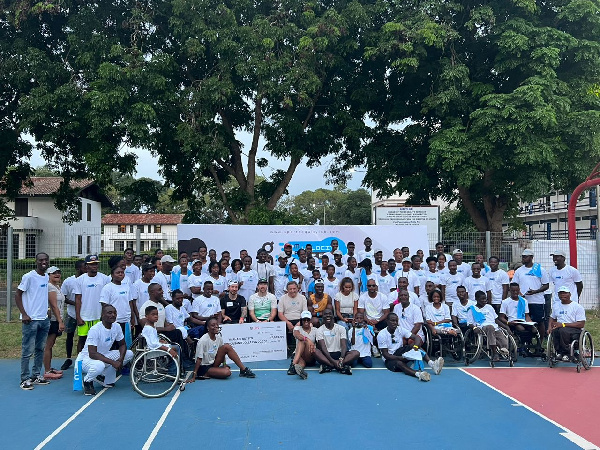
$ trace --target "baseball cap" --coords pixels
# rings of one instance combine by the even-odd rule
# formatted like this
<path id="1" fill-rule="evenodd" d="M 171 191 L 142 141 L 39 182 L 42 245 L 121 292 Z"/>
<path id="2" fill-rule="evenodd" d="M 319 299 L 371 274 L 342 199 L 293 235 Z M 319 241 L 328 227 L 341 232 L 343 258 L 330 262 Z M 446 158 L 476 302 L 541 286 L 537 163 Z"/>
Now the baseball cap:
<path id="1" fill-rule="evenodd" d="M 176 262 L 174 258 L 172 256 L 168 255 L 164 255 L 161 259 L 161 263 L 172 263 Z"/>
<path id="2" fill-rule="evenodd" d="M 311 319 L 312 317 L 311 313 L 308 311 L 302 311 L 300 319 Z"/>
<path id="3" fill-rule="evenodd" d="M 286 243 L 284 246 L 284 248 L 292 248 L 292 245 L 290 243 Z"/>
<path id="4" fill-rule="evenodd" d="M 237 285 L 239 285 L 239 282 L 237 280 L 233 280 L 233 279 L 228 282 L 228 286 Z"/>
<path id="5" fill-rule="evenodd" d="M 463 253 L 461 249 L 455 249 L 454 251 L 453 249 L 452 255 L 460 254 L 464 254 Z"/>
<path id="6" fill-rule="evenodd" d="M 47 274 L 52 274 L 56 272 L 61 272 L 61 269 L 56 266 L 50 266 L 46 271 Z"/>
<path id="7" fill-rule="evenodd" d="M 287 259 L 288 257 L 288 255 L 286 253 L 282 252 L 280 254 L 279 252 L 278 258 Z"/>
<path id="8" fill-rule="evenodd" d="M 566 252 L 562 250 L 556 250 L 549 255 L 554 256 L 559 256 L 566 257 Z"/>
<path id="9" fill-rule="evenodd" d="M 261 278 L 258 280 L 258 284 L 268 284 L 268 280 L 265 278 Z"/>
<path id="10" fill-rule="evenodd" d="M 381 253 L 382 253 L 384 252 L 380 249 L 376 249 L 374 252 L 374 254 Z"/>
<path id="11" fill-rule="evenodd" d="M 406 257 L 407 258 L 403 258 L 401 262 L 404 263 L 404 262 L 408 262 L 412 264 L 412 260 L 410 258 Z"/>
<path id="12" fill-rule="evenodd" d="M 97 255 L 87 255 L 84 260 L 86 264 L 90 264 L 99 263 L 100 261 Z"/>
<path id="13" fill-rule="evenodd" d="M 568 287 L 566 286 L 561 286 L 558 290 L 558 292 L 566 292 L 570 293 L 570 291 Z"/>
<path id="14" fill-rule="evenodd" d="M 193 260 L 192 264 L 192 268 L 195 264 L 199 263 L 202 264 L 202 261 L 198 259 L 194 259 L 196 260 Z"/>
<path id="15" fill-rule="evenodd" d="M 534 255 L 533 251 L 529 249 L 525 249 L 524 251 L 523 249 L 522 256 L 534 256 Z"/>
<path id="16" fill-rule="evenodd" d="M 338 249 L 336 250 L 331 254 L 336 255 L 343 255 L 343 253 Z"/>
<path id="17" fill-rule="evenodd" d="M 324 281 L 323 280 L 319 278 L 320 279 L 315 280 L 314 284 L 315 286 L 318 285 L 324 285 Z"/>

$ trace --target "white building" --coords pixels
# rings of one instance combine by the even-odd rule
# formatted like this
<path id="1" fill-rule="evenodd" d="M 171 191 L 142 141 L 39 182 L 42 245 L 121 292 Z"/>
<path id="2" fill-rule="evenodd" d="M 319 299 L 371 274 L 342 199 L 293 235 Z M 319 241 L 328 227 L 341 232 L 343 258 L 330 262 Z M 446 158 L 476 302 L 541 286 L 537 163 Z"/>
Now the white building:
<path id="1" fill-rule="evenodd" d="M 534 239 L 566 239 L 568 235 L 568 206 L 571 194 L 553 193 L 534 202 L 520 204 L 520 211 L 518 217 L 522 219 L 527 229 L 524 236 Z M 576 224 L 577 234 L 580 238 L 593 237 L 597 229 L 597 199 L 596 188 L 584 192 L 583 196 L 577 201 L 576 216 Z"/>
<path id="2" fill-rule="evenodd" d="M 106 214 L 102 219 L 103 232 L 102 236 L 103 244 L 103 251 L 115 251 L 122 252 L 126 248 L 132 248 L 138 253 L 159 249 L 177 249 L 177 225 L 182 223 L 184 214 Z M 140 248 L 136 249 L 137 229 L 140 233 Z"/>
<path id="3" fill-rule="evenodd" d="M 113 205 L 93 180 L 76 180 L 71 182 L 71 187 L 77 189 L 80 203 L 78 208 L 79 220 L 71 225 L 63 222 L 63 213 L 56 208 L 52 195 L 56 193 L 62 180 L 62 177 L 31 177 L 31 185 L 24 186 L 15 200 L 6 203 L 14 212 L 16 217 L 7 222 L 13 230 L 13 254 L 15 258 L 33 258 L 38 251 L 47 252 L 51 258 L 81 256 L 100 252 L 101 244 L 101 208 Z M 6 228 L 2 228 L 0 236 L 0 258 L 6 258 Z"/>

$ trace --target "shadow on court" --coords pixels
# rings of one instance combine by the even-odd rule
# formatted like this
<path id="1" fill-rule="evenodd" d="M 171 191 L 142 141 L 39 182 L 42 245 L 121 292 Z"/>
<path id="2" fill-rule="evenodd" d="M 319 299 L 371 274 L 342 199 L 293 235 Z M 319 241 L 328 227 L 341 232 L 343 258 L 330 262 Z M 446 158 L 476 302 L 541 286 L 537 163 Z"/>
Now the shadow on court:
<path id="1" fill-rule="evenodd" d="M 320 375 L 316 370 L 309 370 L 308 381 L 285 374 L 290 360 L 248 364 L 257 374 L 257 379 L 240 378 L 236 367 L 230 380 L 204 380 L 191 384 L 180 394 L 175 390 L 162 399 L 144 399 L 132 390 L 128 378 L 121 378 L 114 389 L 106 390 L 94 400 L 72 390 L 72 370 L 67 371 L 62 379 L 26 392 L 19 388 L 19 360 L 0 360 L 0 399 L 5 411 L 2 428 L 5 448 L 102 449 L 114 445 L 132 448 L 156 448 L 197 446 L 221 449 L 294 449 L 304 446 L 320 449 L 354 448 L 413 447 L 444 449 L 462 449 L 468 446 L 490 449 L 525 448 L 532 449 L 575 449 L 580 448 L 560 434 L 563 429 L 522 407 L 513 406 L 514 402 L 461 370 L 465 367 L 448 361 L 444 371 L 427 383 L 385 370 L 379 358 L 374 369 L 355 370 L 352 376 L 330 373 Z M 540 369 L 475 369 L 484 376 L 489 373 L 510 383 L 522 371 L 543 372 L 542 364 L 529 359 Z M 539 382 L 532 377 L 519 382 L 533 390 L 539 388 Z M 584 375 L 575 373 L 574 368 L 568 382 L 577 383 Z"/>

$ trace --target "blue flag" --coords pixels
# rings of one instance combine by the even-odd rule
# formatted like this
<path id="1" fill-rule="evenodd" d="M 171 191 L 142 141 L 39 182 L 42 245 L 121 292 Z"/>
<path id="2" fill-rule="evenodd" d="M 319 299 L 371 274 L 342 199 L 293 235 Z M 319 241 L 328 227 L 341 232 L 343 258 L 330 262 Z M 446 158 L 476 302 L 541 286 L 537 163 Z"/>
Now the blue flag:
<path id="1" fill-rule="evenodd" d="M 362 292 L 366 292 L 368 291 L 367 284 L 368 280 L 365 269 L 361 268 L 360 275 L 361 285 L 360 290 L 361 294 Z"/>
<path id="2" fill-rule="evenodd" d="M 83 375 L 82 366 L 82 361 L 78 359 L 76 362 L 74 369 L 73 386 L 73 391 L 82 391 L 83 389 L 83 384 L 82 379 Z"/>
<path id="3" fill-rule="evenodd" d="M 475 322 L 479 325 L 481 325 L 485 320 L 485 315 L 475 309 L 475 305 L 471 305 L 469 309 L 472 311 L 473 318 Z"/>
<path id="4" fill-rule="evenodd" d="M 521 296 L 519 296 L 519 298 L 517 308 L 517 319 L 525 320 L 525 312 L 527 303 L 525 299 Z"/>
<path id="5" fill-rule="evenodd" d="M 531 269 L 527 274 L 527 275 L 531 275 L 540 278 L 542 277 L 541 267 L 540 263 L 534 263 Z"/>
<path id="6" fill-rule="evenodd" d="M 127 348 L 130 348 L 132 344 L 131 326 L 129 322 L 128 321 L 125 325 L 125 340 Z"/>

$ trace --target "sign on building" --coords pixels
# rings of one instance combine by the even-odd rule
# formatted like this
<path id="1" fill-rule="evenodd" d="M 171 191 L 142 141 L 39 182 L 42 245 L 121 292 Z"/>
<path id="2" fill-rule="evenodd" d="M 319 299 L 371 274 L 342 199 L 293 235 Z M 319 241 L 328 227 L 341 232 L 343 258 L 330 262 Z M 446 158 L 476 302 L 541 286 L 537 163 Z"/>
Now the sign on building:
<path id="1" fill-rule="evenodd" d="M 404 206 L 400 207 L 375 207 L 375 225 L 391 225 L 412 227 L 415 226 L 426 226 L 430 246 L 433 246 L 439 239 L 439 206 Z"/>

